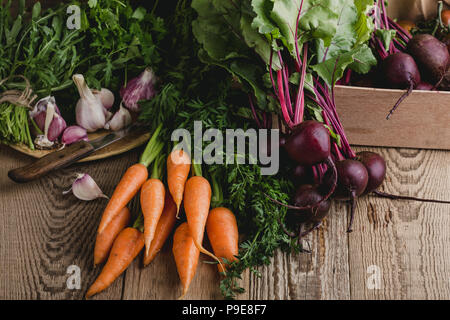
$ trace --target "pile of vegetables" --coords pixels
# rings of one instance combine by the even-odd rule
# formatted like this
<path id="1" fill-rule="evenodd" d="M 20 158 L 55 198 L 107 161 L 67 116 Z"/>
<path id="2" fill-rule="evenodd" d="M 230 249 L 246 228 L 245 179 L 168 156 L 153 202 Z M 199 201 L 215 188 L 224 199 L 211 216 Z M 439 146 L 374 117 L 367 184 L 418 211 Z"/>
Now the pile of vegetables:
<path id="1" fill-rule="evenodd" d="M 412 22 L 404 21 L 396 22 L 387 16 L 385 1 L 377 0 L 375 9 L 368 15 L 373 17 L 375 28 L 369 43 L 378 60 L 377 65 L 367 76 L 355 75 L 348 71 L 345 78 L 340 81 L 341 84 L 352 84 L 362 86 L 408 89 L 399 99 L 387 116 L 388 120 L 399 104 L 414 90 L 449 90 L 450 76 L 450 26 L 449 22 L 450 10 L 444 10 L 442 1 L 438 2 L 437 18 L 431 21 L 419 22 L 417 26 Z"/>
<path id="2" fill-rule="evenodd" d="M 371 194 L 387 198 L 449 203 L 445 201 L 391 195 L 378 191 L 386 176 L 386 163 L 380 155 L 370 152 L 355 153 L 351 147 L 337 112 L 334 97 L 334 84 L 348 82 L 356 75 L 370 74 L 380 61 L 389 61 L 414 42 L 406 32 L 392 32 L 392 28 L 403 29 L 384 15 L 381 24 L 374 15 L 374 8 L 384 2 L 369 0 L 234 0 L 230 1 L 200 0 L 167 2 L 165 8 L 155 0 L 146 8 L 135 8 L 127 1 L 90 0 L 82 5 L 82 29 L 70 31 L 61 27 L 67 3 L 43 12 L 36 3 L 29 20 L 22 0 L 17 18 L 13 19 L 9 12 L 10 1 L 2 6 L 1 17 L 5 23 L 0 36 L 0 73 L 8 82 L 0 83 L 5 93 L 15 93 L 15 99 L 6 100 L 7 107 L 22 112 L 14 117 L 0 117 L 0 131 L 5 142 L 33 144 L 32 135 L 38 138 L 39 145 L 53 147 L 89 138 L 86 134 L 100 129 L 119 130 L 137 120 L 146 125 L 152 136 L 138 163 L 128 168 L 109 199 L 98 228 L 94 252 L 94 265 L 104 264 L 101 272 L 86 294 L 88 298 L 107 288 L 143 250 L 143 265 L 148 266 L 174 230 L 173 252 L 184 297 L 194 276 L 200 252 L 212 258 L 222 276 L 220 288 L 225 298 L 234 298 L 244 290 L 238 285 L 241 275 L 247 268 L 258 274 L 257 267 L 269 263 L 275 251 L 304 252 L 304 237 L 317 228 L 329 213 L 333 198 L 350 203 L 350 221 L 347 231 L 351 231 L 357 197 Z M 204 130 L 212 128 L 242 129 L 257 128 L 272 129 L 275 123 L 282 133 L 279 143 L 281 162 L 279 173 L 269 176 L 261 175 L 259 164 L 241 164 L 235 163 L 200 165 L 171 142 L 171 133 L 179 127 L 194 132 L 194 121 L 201 121 Z M 81 174 L 70 189 L 81 201 L 106 197 L 88 174 Z M 412 88 L 419 83 L 416 71 L 407 69 L 404 80 L 391 76 L 401 86 Z M 140 212 L 130 212 L 127 206 L 134 197 L 140 197 Z M 204 249 L 205 232 L 214 252 Z M 23 83 L 11 83 L 11 79 L 18 76 L 28 79 Z M 249 158 L 248 152 L 240 153 L 235 149 L 235 157 Z M 10 130 L 12 123 L 26 131 Z M 402 69 L 409 68 L 401 61 Z"/>
<path id="3" fill-rule="evenodd" d="M 152 65 L 157 69 L 161 57 L 156 48 L 166 33 L 162 20 L 142 7 L 134 8 L 127 2 L 99 0 L 82 2 L 69 1 L 54 8 L 43 10 L 40 2 L 36 2 L 30 11 L 26 10 L 25 0 L 18 1 L 17 15 L 13 17 L 12 8 L 13 1 L 9 0 L 2 4 L 0 11 L 0 71 L 2 104 L 0 106 L 0 141 L 11 144 L 23 143 L 31 149 L 58 148 L 60 144 L 69 144 L 87 138 L 87 132 L 93 132 L 100 129 L 119 130 L 130 124 L 140 112 L 136 101 L 151 98 L 154 94 L 155 77 L 152 69 L 145 70 L 147 66 Z M 70 4 L 80 5 L 81 13 L 81 29 L 70 29 L 65 25 L 68 18 L 67 9 Z M 34 106 L 32 101 L 16 101 L 18 97 L 39 98 Z M 77 87 L 80 98 L 79 102 L 73 100 Z M 11 97 L 11 90 L 15 90 L 17 98 Z M 114 101 L 124 101 L 115 105 Z"/>

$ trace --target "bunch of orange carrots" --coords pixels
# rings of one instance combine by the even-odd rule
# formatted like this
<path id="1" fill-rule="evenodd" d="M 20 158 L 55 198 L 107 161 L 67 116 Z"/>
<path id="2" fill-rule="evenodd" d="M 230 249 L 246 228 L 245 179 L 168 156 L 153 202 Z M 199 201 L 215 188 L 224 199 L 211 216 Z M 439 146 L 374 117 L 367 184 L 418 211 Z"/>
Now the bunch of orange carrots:
<path id="1" fill-rule="evenodd" d="M 106 261 L 101 272 L 86 294 L 86 299 L 106 289 L 122 274 L 144 248 L 143 266 L 149 265 L 163 246 L 175 227 L 182 203 L 187 221 L 177 227 L 173 237 L 173 253 L 182 287 L 182 294 L 180 298 L 184 297 L 195 275 L 200 253 L 203 253 L 217 260 L 219 272 L 226 275 L 227 264 L 236 260 L 238 253 L 238 229 L 235 216 L 229 209 L 221 207 L 211 209 L 211 187 L 209 181 L 201 175 L 201 166 L 192 163 L 189 155 L 181 149 L 174 148 L 167 157 L 162 153 L 163 145 L 157 140 L 161 130 L 160 125 L 154 133 L 143 153 L 139 163 L 129 167 L 119 182 L 104 211 L 98 228 L 94 252 L 94 265 L 98 266 Z M 140 192 L 140 206 L 142 212 L 135 221 L 132 227 L 128 227 L 132 216 L 126 205 Z M 202 246 L 205 229 L 214 253 L 209 252 Z M 164 162 L 166 162 L 167 174 L 167 189 L 162 178 Z M 149 178 L 148 166 L 153 163 L 153 169 Z"/>

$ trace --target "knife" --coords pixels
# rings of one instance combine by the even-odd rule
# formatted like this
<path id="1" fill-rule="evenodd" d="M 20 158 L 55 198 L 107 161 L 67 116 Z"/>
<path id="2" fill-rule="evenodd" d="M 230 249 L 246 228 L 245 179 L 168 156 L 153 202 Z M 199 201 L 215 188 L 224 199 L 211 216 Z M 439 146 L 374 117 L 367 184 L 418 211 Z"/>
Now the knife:
<path id="1" fill-rule="evenodd" d="M 52 171 L 66 167 L 88 156 L 94 152 L 103 148 L 127 136 L 137 126 L 131 126 L 131 127 L 118 131 L 110 133 L 104 136 L 91 141 L 80 141 L 65 147 L 62 150 L 53 152 L 45 156 L 26 166 L 9 171 L 8 175 L 10 179 L 18 183 L 25 183 L 42 177 Z"/>

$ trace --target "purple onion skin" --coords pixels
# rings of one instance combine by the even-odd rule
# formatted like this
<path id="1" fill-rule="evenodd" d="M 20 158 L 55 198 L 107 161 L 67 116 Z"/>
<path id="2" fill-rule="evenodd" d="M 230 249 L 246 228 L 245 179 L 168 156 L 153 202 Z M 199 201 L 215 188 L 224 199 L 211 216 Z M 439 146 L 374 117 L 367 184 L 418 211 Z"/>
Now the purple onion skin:
<path id="1" fill-rule="evenodd" d="M 290 158 L 299 164 L 305 166 L 312 166 L 319 163 L 325 162 L 330 155 L 331 142 L 328 129 L 320 122 L 313 120 L 307 120 L 295 127 L 285 143 L 285 148 Z"/>
<path id="2" fill-rule="evenodd" d="M 83 128 L 78 126 L 71 126 L 67 128 L 66 129 L 62 135 L 61 142 L 64 144 L 69 145 L 76 142 L 81 141 L 88 141 L 87 131 Z"/>
<path id="3" fill-rule="evenodd" d="M 350 159 L 338 161 L 336 163 L 336 167 L 338 174 L 338 180 L 336 189 L 334 195 L 335 198 L 341 200 L 348 200 L 352 198 L 352 192 L 356 198 L 361 195 L 366 189 L 368 182 L 369 177 L 368 172 L 365 166 L 359 161 Z"/>
<path id="4" fill-rule="evenodd" d="M 362 163 L 365 167 L 368 173 L 368 182 L 364 192 L 365 195 L 375 190 L 382 184 L 385 179 L 386 175 L 386 162 L 382 156 L 376 153 L 368 151 L 363 151 L 356 154 L 357 158 L 356 159 Z"/>
<path id="5" fill-rule="evenodd" d="M 450 64 L 450 55 L 446 45 L 430 34 L 417 34 L 408 43 L 407 48 L 407 52 L 413 57 L 417 64 L 425 79 L 429 80 L 432 83 L 436 83 L 441 80 L 442 77 L 447 70 Z"/>
<path id="6" fill-rule="evenodd" d="M 307 209 L 303 210 L 294 210 L 290 215 L 293 222 L 298 223 L 317 223 L 323 220 L 327 215 L 329 211 L 331 204 L 331 200 L 325 200 L 319 204 L 316 208 Z M 317 189 L 313 186 L 309 184 L 304 184 L 306 185 L 302 185 L 298 188 L 294 197 L 294 205 L 301 207 L 317 204 L 323 197 Z"/>
<path id="7" fill-rule="evenodd" d="M 415 61 L 411 55 L 402 52 L 398 52 L 390 55 L 385 59 L 383 61 L 383 72 L 384 76 L 390 87 L 394 88 L 403 89 L 408 88 L 412 85 L 414 87 L 421 82 L 420 73 Z"/>
<path id="8" fill-rule="evenodd" d="M 124 105 L 131 111 L 138 112 L 140 109 L 138 102 L 142 100 L 147 100 L 152 98 L 156 93 L 154 86 L 155 81 L 155 77 L 152 71 L 147 68 L 141 75 L 129 81 L 126 87 L 122 87 L 120 91 L 120 96 L 122 97 Z"/>

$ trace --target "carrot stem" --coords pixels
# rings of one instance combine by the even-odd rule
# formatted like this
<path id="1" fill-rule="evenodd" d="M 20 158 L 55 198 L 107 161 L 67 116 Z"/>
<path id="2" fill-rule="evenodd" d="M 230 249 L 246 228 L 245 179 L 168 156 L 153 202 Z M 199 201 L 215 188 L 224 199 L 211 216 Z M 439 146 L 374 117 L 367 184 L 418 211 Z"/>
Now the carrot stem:
<path id="1" fill-rule="evenodd" d="M 157 140 L 160 132 L 162 128 L 162 124 L 160 124 L 157 128 L 153 134 L 140 158 L 140 163 L 148 167 L 155 159 L 163 148 L 163 144 L 158 142 Z"/>
<path id="2" fill-rule="evenodd" d="M 202 171 L 201 164 L 195 163 L 193 160 L 192 164 L 193 174 L 195 176 L 200 176 L 201 178 L 202 174 Z"/>

